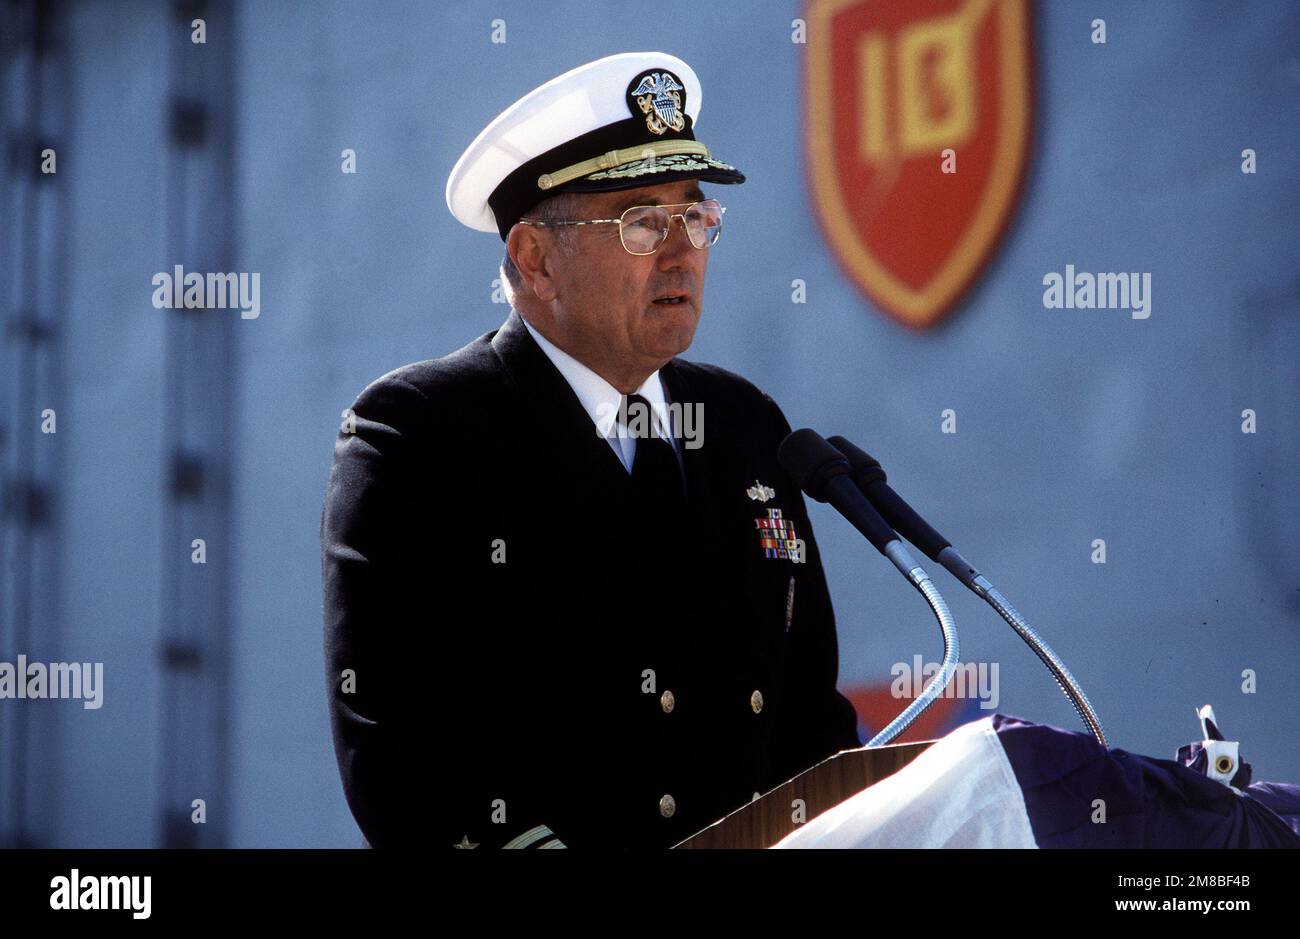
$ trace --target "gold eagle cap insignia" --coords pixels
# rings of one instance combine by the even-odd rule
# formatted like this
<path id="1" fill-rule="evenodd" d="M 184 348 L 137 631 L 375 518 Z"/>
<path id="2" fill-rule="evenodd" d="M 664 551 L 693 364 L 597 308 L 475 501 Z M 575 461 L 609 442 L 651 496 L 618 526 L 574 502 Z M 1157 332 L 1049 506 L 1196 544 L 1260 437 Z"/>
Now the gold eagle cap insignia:
<path id="1" fill-rule="evenodd" d="M 662 135 L 669 130 L 680 132 L 685 126 L 685 118 L 681 108 L 683 87 L 670 72 L 664 71 L 645 75 L 630 93 L 646 117 L 647 128 L 656 135 Z"/>

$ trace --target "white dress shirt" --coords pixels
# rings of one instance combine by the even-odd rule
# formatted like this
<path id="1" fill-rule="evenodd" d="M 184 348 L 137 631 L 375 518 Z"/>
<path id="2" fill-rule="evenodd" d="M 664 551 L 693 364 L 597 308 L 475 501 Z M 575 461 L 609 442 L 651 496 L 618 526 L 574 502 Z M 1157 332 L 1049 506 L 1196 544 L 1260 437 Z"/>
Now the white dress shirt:
<path id="1" fill-rule="evenodd" d="M 595 432 L 604 436 L 628 472 L 632 469 L 636 446 L 636 437 L 619 433 L 620 427 L 615 416 L 623 397 L 620 392 L 594 371 L 551 342 L 521 316 L 528 332 L 570 385 L 584 408 L 593 421 Z M 656 424 L 655 433 L 669 441 L 681 465 L 681 453 L 675 436 L 670 429 L 672 425 L 659 370 L 655 370 L 635 392 L 647 400 L 655 414 Z"/>

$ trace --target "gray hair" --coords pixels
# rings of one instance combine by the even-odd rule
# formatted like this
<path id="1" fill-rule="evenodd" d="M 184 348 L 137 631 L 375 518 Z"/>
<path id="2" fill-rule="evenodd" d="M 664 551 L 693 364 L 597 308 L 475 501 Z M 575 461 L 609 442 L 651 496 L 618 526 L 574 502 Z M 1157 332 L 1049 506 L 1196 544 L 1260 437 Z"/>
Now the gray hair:
<path id="1" fill-rule="evenodd" d="M 541 201 L 526 213 L 527 217 L 547 221 L 568 220 L 579 210 L 582 202 L 580 193 L 559 193 Z M 503 285 L 507 286 L 511 298 L 525 287 L 521 274 L 511 258 L 508 249 L 504 254 L 500 267 Z M 567 227 L 551 229 L 566 252 L 572 249 L 571 230 Z"/>

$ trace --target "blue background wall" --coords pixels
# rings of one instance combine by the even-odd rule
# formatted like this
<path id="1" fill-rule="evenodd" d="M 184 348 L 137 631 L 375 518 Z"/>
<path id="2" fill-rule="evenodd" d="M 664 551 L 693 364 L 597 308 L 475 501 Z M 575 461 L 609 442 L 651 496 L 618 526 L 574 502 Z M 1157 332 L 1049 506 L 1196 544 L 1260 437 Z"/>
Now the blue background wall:
<path id="1" fill-rule="evenodd" d="M 802 131 L 802 46 L 790 42 L 793 3 L 713 4 L 660 0 L 651 16 L 641 4 L 495 3 L 246 3 L 207 10 L 208 41 L 190 56 L 234 56 L 234 270 L 261 272 L 261 317 L 235 323 L 231 544 L 209 546 L 209 564 L 227 564 L 232 584 L 229 790 L 211 803 L 234 846 L 354 846 L 360 838 L 344 803 L 330 743 L 322 669 L 318 524 L 339 413 L 372 378 L 409 361 L 442 355 L 501 324 L 509 308 L 491 301 L 501 241 L 458 226 L 442 202 L 447 172 L 476 132 L 519 95 L 576 64 L 619 51 L 662 48 L 691 62 L 704 84 L 700 137 L 750 178 L 726 192 L 728 229 L 711 259 L 704 314 L 690 357 L 741 372 L 778 400 L 792 424 L 847 435 L 880 457 L 894 481 L 1037 625 L 1088 690 L 1116 747 L 1163 757 L 1198 735 L 1192 708 L 1210 702 L 1261 778 L 1300 783 L 1300 545 L 1296 544 L 1300 315 L 1300 10 L 1286 3 L 1055 3 L 1035 9 L 1033 149 L 1018 211 L 986 272 L 943 326 L 908 333 L 873 309 L 841 271 L 819 232 L 807 184 Z M 29 649 L 0 648 L 0 656 L 105 662 L 105 707 L 95 712 L 52 701 L 32 767 L 31 829 L 44 845 L 141 846 L 159 842 L 159 597 L 165 312 L 151 308 L 151 275 L 176 263 L 164 221 L 165 79 L 179 21 L 160 3 L 71 3 L 61 28 L 69 52 L 71 117 L 58 173 L 69 211 L 58 435 L 60 551 Z M 840 623 L 842 688 L 888 680 L 891 663 L 940 658 L 939 636 L 923 603 L 830 509 L 810 505 Z M 1000 711 L 1076 729 L 1079 720 L 1032 654 L 993 613 L 950 581 L 940 582 L 959 622 L 965 660 L 1000 663 Z M 1041 278 L 1069 263 L 1084 271 L 1151 271 L 1154 312 L 1141 322 L 1120 311 L 1044 310 Z M 4 401 L 14 438 L 40 445 L 34 422 Z M 1243 176 L 1239 152 L 1256 149 L 1260 172 Z M 357 175 L 339 172 L 341 149 L 357 150 Z M 1089 42 L 1091 20 L 1107 20 L 1107 45 Z M 1242 409 L 1258 412 L 1258 434 L 1240 432 Z M 1107 564 L 1090 563 L 1092 539 L 1107 540 Z M 1242 669 L 1258 673 L 1258 694 L 1241 693 Z M 957 434 L 939 432 L 943 409 L 957 411 Z M 507 21 L 507 43 L 490 42 L 492 19 Z M 793 279 L 807 282 L 807 304 L 791 304 Z"/>

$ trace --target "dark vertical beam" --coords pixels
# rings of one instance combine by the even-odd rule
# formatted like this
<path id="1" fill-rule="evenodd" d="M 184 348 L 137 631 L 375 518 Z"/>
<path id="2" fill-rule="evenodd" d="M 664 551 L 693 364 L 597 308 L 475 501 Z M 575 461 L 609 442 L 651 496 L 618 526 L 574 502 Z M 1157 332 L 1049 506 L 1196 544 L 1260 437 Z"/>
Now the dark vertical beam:
<path id="1" fill-rule="evenodd" d="M 238 309 L 168 309 L 165 342 L 164 461 L 167 483 L 163 504 L 160 665 L 162 672 L 160 843 L 169 847 L 221 847 L 227 842 L 229 809 L 229 711 L 230 585 L 234 550 L 230 540 L 232 423 L 236 367 L 235 331 L 241 322 Z M 235 36 L 234 3 L 173 2 L 169 24 L 168 147 L 166 190 L 169 257 L 161 258 L 157 270 L 170 273 L 178 263 L 189 273 L 234 272 L 235 177 L 234 166 Z M 197 17 L 207 21 L 207 44 L 193 44 L 190 23 Z M 191 563 L 191 544 L 195 538 L 206 542 L 206 564 Z M 206 803 L 206 823 L 196 825 L 191 818 L 196 798 Z"/>
<path id="2" fill-rule="evenodd" d="M 59 656 L 60 437 L 41 432 L 41 412 L 48 407 L 63 421 L 60 330 L 65 313 L 68 260 L 68 186 L 63 183 L 68 155 L 63 146 L 70 122 L 70 65 L 62 38 L 64 6 L 51 2 L 11 2 L 0 6 L 0 125 L 4 140 L 4 193 L 0 202 L 0 284 L 4 284 L 0 398 L 0 660 L 15 663 L 21 653 L 33 661 L 55 661 Z M 10 701 L 0 711 L 0 845 L 37 846 L 51 843 L 57 799 L 57 712 L 26 701 Z M 48 147 L 56 150 L 59 173 L 41 173 L 41 151 Z"/>

